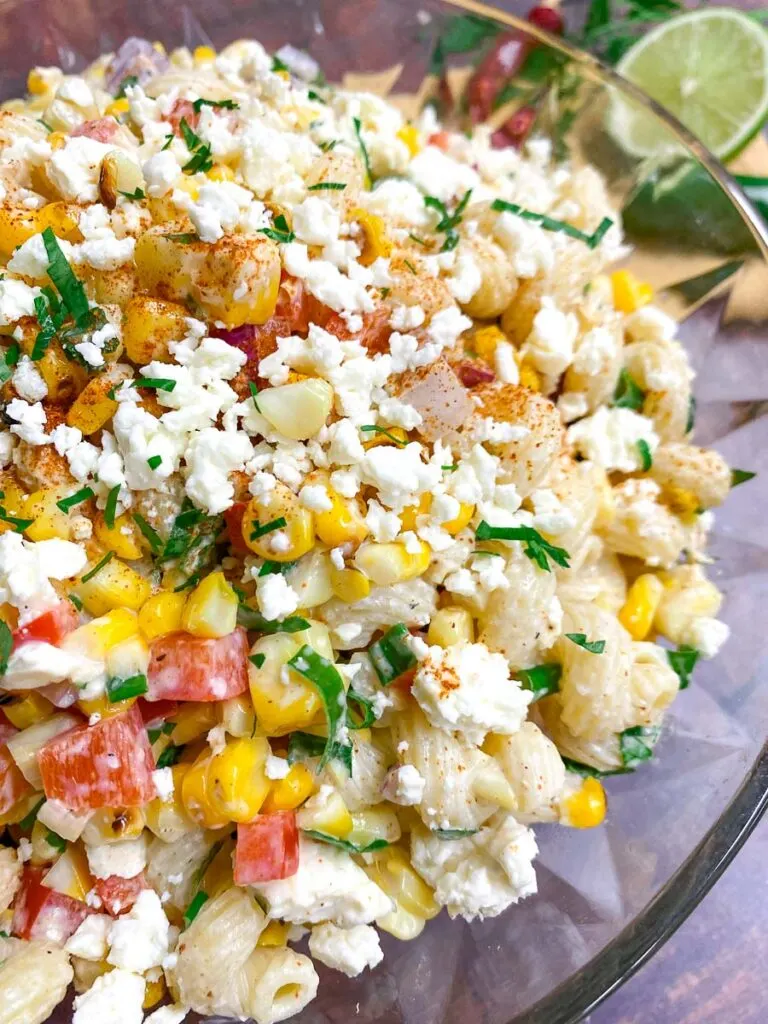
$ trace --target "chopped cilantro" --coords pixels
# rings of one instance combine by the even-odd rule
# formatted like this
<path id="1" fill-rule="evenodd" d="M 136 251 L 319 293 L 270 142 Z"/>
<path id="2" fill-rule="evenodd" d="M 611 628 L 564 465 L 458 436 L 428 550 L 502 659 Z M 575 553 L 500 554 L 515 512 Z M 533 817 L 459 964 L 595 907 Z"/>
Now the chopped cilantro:
<path id="1" fill-rule="evenodd" d="M 518 540 L 524 543 L 524 554 L 538 565 L 543 571 L 551 571 L 549 560 L 564 568 L 569 568 L 569 553 L 564 549 L 553 545 L 532 527 L 525 526 L 513 527 L 492 527 L 486 521 L 481 521 L 476 530 L 476 536 L 478 540 Z"/>
<path id="2" fill-rule="evenodd" d="M 590 653 L 598 655 L 604 652 L 606 645 L 606 640 L 588 641 L 585 633 L 566 633 L 565 636 L 575 644 Z"/>

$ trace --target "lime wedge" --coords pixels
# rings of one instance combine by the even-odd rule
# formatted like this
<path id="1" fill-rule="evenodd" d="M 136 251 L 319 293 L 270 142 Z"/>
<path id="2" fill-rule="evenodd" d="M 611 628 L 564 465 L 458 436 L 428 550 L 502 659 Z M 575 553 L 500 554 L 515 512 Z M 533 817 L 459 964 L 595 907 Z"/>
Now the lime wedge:
<path id="1" fill-rule="evenodd" d="M 768 115 L 768 32 L 748 15 L 726 8 L 708 8 L 681 15 L 659 25 L 627 52 L 615 69 L 669 110 L 717 157 L 725 161 L 736 155 L 758 131 Z M 662 122 L 623 95 L 614 92 L 608 116 L 609 131 L 624 149 L 637 157 L 661 157 L 680 152 L 680 146 Z"/>

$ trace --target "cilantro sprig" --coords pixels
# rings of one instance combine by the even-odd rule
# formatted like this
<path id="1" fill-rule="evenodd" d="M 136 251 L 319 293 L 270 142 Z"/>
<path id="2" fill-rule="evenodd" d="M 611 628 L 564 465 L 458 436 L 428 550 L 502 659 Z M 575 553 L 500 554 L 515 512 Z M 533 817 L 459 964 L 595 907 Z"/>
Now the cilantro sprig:
<path id="1" fill-rule="evenodd" d="M 353 123 L 355 134 L 357 138 L 366 172 L 368 186 L 370 187 L 374 181 L 370 158 L 368 150 L 362 136 L 362 126 L 359 118 L 353 117 Z"/>
<path id="2" fill-rule="evenodd" d="M 652 758 L 655 745 L 660 735 L 660 728 L 653 726 L 636 726 L 623 731 L 620 735 L 619 744 L 622 763 L 625 769 L 632 770 L 643 762 Z"/>
<path id="3" fill-rule="evenodd" d="M 379 680 L 384 686 L 388 685 L 408 671 L 418 662 L 407 641 L 410 635 L 408 628 L 402 623 L 398 623 L 385 632 L 383 636 L 372 644 L 368 650 L 368 655 Z"/>
<path id="4" fill-rule="evenodd" d="M 566 234 L 570 237 L 583 242 L 591 249 L 595 249 L 613 224 L 613 220 L 608 217 L 604 217 L 596 229 L 590 234 L 584 232 L 567 222 L 522 207 L 518 204 L 499 199 L 495 199 L 491 205 L 492 210 L 502 212 L 509 212 L 522 218 L 539 224 L 543 229 Z"/>
<path id="5" fill-rule="evenodd" d="M 280 214 L 273 220 L 274 228 L 265 228 L 259 229 L 259 233 L 263 233 L 271 239 L 277 242 L 287 244 L 294 241 L 295 237 L 295 233 L 291 230 L 284 214 Z"/>
<path id="6" fill-rule="evenodd" d="M 653 457 L 648 442 L 643 439 L 637 440 L 637 448 L 640 456 L 641 464 L 641 468 L 643 472 L 647 472 L 652 468 L 653 462 Z"/>
<path id="7" fill-rule="evenodd" d="M 9 627 L 4 621 L 0 620 L 0 676 L 4 675 L 7 669 L 9 659 L 13 646 L 13 638 L 12 633 Z"/>
<path id="8" fill-rule="evenodd" d="M 436 231 L 446 233 L 440 252 L 446 252 L 455 249 L 459 241 L 459 236 L 456 229 L 463 219 L 463 214 L 471 197 L 472 189 L 468 189 L 454 209 L 450 212 L 444 202 L 434 196 L 425 196 L 424 202 L 427 207 L 437 210 L 441 214 L 441 218 L 436 227 Z"/>
<path id="9" fill-rule="evenodd" d="M 375 851 L 391 845 L 387 840 L 380 838 L 375 839 L 364 845 L 356 844 L 347 840 L 339 838 L 330 834 L 315 830 L 302 830 L 305 835 L 314 840 L 328 844 L 351 854 L 361 854 Z"/>
<path id="10" fill-rule="evenodd" d="M 203 106 L 233 110 L 239 109 L 239 104 L 231 99 L 216 100 L 205 98 L 199 98 L 193 102 L 193 108 L 196 113 L 200 113 Z"/>
<path id="11" fill-rule="evenodd" d="M 604 653 L 606 646 L 606 640 L 588 641 L 585 633 L 568 633 L 563 634 L 576 645 L 580 647 L 587 652 L 592 654 L 599 655 Z"/>
<path id="12" fill-rule="evenodd" d="M 530 526 L 507 527 L 493 527 L 485 521 L 481 521 L 476 530 L 476 538 L 481 541 L 490 540 L 517 540 L 523 542 L 524 546 L 523 550 L 525 555 L 533 561 L 544 571 L 551 571 L 550 560 L 563 568 L 568 568 L 570 556 L 566 550 L 551 544 L 536 530 Z"/>
<path id="13" fill-rule="evenodd" d="M 667 659 L 671 668 L 675 671 L 679 680 L 679 687 L 681 690 L 685 689 L 689 686 L 691 679 L 691 675 L 697 663 L 701 653 L 694 647 L 687 645 L 680 645 L 675 651 L 667 650 Z"/>
<path id="14" fill-rule="evenodd" d="M 206 172 L 212 168 L 214 163 L 210 145 L 204 142 L 192 129 L 184 117 L 180 119 L 179 129 L 184 142 L 191 154 L 190 160 L 182 167 L 183 171 L 192 174 L 198 172 Z"/>
<path id="15" fill-rule="evenodd" d="M 290 765 L 300 761 L 322 756 L 327 746 L 327 738 L 304 732 L 296 731 L 289 735 L 287 758 Z M 346 768 L 351 777 L 352 771 L 352 745 L 337 743 L 332 744 L 330 759 L 340 761 Z"/>
<path id="16" fill-rule="evenodd" d="M 559 664 L 542 664 L 528 669 L 518 670 L 516 674 L 520 678 L 523 688 L 529 690 L 533 693 L 533 703 L 544 697 L 559 692 L 559 685 L 563 670 Z"/>
<path id="17" fill-rule="evenodd" d="M 752 479 L 757 475 L 755 472 L 738 469 L 731 469 L 731 489 L 747 482 Z"/>
<path id="18" fill-rule="evenodd" d="M 626 369 L 622 369 L 613 395 L 613 407 L 626 408 L 636 411 L 642 410 L 645 400 L 645 393 Z"/>

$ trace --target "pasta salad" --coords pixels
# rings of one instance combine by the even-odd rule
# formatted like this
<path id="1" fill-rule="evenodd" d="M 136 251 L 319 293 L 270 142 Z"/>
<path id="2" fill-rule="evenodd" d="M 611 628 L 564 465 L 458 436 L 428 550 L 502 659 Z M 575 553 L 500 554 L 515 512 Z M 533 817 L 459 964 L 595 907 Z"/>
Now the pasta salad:
<path id="1" fill-rule="evenodd" d="M 470 136 L 443 128 L 431 107 L 411 121 L 380 95 L 329 86 L 312 58 L 288 46 L 272 56 L 254 40 L 189 53 L 133 39 L 77 76 L 44 66 L 30 72 L 27 96 L 0 111 L 0 912 L 0 1020 L 5 1024 L 43 1024 L 74 982 L 73 1024 L 177 1024 L 191 1011 L 270 1024 L 298 1013 L 318 991 L 317 962 L 352 977 L 381 963 L 380 932 L 411 941 L 440 911 L 469 920 L 497 915 L 536 891 L 534 824 L 599 827 L 607 810 L 601 775 L 634 770 L 652 756 L 666 710 L 701 658 L 714 657 L 727 636 L 718 588 L 707 578 L 706 533 L 736 477 L 719 454 L 693 446 L 692 373 L 673 320 L 654 305 L 651 288 L 615 265 L 624 253 L 620 221 L 596 169 L 557 161 L 546 139 L 500 149 L 483 126 Z"/>

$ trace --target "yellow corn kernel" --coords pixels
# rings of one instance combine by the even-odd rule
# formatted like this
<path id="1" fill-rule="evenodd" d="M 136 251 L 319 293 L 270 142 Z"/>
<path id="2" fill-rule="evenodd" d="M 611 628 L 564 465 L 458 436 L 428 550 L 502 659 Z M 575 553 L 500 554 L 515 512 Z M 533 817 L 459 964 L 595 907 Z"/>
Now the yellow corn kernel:
<path id="1" fill-rule="evenodd" d="M 369 531 L 355 498 L 345 498 L 340 495 L 330 486 L 326 486 L 326 492 L 331 503 L 331 509 L 314 512 L 314 522 L 317 535 L 323 543 L 332 548 L 347 544 L 358 545 L 365 539 Z M 309 477 L 306 482 L 313 483 Z"/>
<path id="2" fill-rule="evenodd" d="M 137 560 L 144 557 L 145 552 L 140 531 L 131 517 L 124 514 L 115 518 L 113 527 L 109 527 L 106 523 L 102 512 L 98 512 L 94 519 L 94 535 L 101 545 L 107 550 L 112 550 L 117 557 L 128 560 Z"/>
<path id="3" fill-rule="evenodd" d="M 40 231 L 39 222 L 39 211 L 32 210 L 21 207 L 14 207 L 7 205 L 0 205 L 0 252 L 8 259 L 16 248 Z"/>
<path id="4" fill-rule="evenodd" d="M 298 807 L 308 799 L 315 790 L 315 777 L 305 764 L 297 762 L 291 766 L 287 775 L 282 779 L 272 781 L 269 793 L 262 807 L 262 813 L 270 813 L 275 811 L 292 810 Z"/>
<path id="5" fill-rule="evenodd" d="M 390 256 L 392 251 L 392 244 L 386 233 L 386 224 L 380 216 L 358 207 L 351 211 L 351 218 L 359 224 L 363 232 L 364 238 L 363 250 L 358 261 L 365 266 L 372 264 L 375 260 L 381 257 L 386 258 Z"/>
<path id="6" fill-rule="evenodd" d="M 219 719 L 228 734 L 235 737 L 253 737 L 257 731 L 257 726 L 254 708 L 249 694 L 243 694 L 217 703 Z"/>
<path id="7" fill-rule="evenodd" d="M 130 108 L 130 102 L 126 97 L 122 97 L 111 102 L 105 109 L 105 115 L 117 118 L 121 115 L 129 112 Z"/>
<path id="8" fill-rule="evenodd" d="M 490 325 L 477 329 L 473 336 L 471 344 L 478 357 L 489 363 L 493 363 L 496 348 L 499 343 L 507 340 L 505 335 L 499 327 L 495 325 Z"/>
<path id="9" fill-rule="evenodd" d="M 88 821 L 82 833 L 83 842 L 90 845 L 100 845 L 138 838 L 143 832 L 146 822 L 144 808 L 134 807 L 106 807 L 95 811 Z"/>
<path id="10" fill-rule="evenodd" d="M 430 621 L 427 638 L 429 644 L 446 648 L 462 642 L 472 643 L 474 639 L 474 623 L 471 613 L 465 608 L 458 606 L 446 606 L 435 613 Z"/>
<path id="11" fill-rule="evenodd" d="M 43 231 L 46 227 L 50 227 L 58 237 L 70 242 L 75 243 L 82 241 L 82 235 L 79 229 L 76 217 L 73 212 L 78 208 L 63 202 L 57 201 L 48 204 L 38 211 L 39 230 Z"/>
<path id="12" fill-rule="evenodd" d="M 12 631 L 18 626 L 18 610 L 13 606 L 8 603 L 0 604 L 0 622 L 5 623 Z"/>
<path id="13" fill-rule="evenodd" d="M 461 501 L 458 514 L 452 519 L 441 523 L 442 528 L 452 536 L 457 534 L 469 524 L 474 514 L 475 506 Z"/>
<path id="14" fill-rule="evenodd" d="M 85 902 L 87 894 L 93 885 L 84 850 L 79 846 L 70 844 L 48 873 L 42 878 L 42 885 L 48 888 L 77 900 Z"/>
<path id="15" fill-rule="evenodd" d="M 524 361 L 519 366 L 520 385 L 524 386 L 533 391 L 540 392 L 542 387 L 541 378 L 537 371 L 528 362 Z"/>
<path id="16" fill-rule="evenodd" d="M 106 665 L 108 677 L 120 679 L 129 679 L 137 675 L 146 675 L 149 663 L 149 648 L 143 637 L 137 634 L 111 647 L 106 656 Z"/>
<path id="17" fill-rule="evenodd" d="M 146 979 L 144 998 L 142 1004 L 143 1010 L 148 1010 L 157 1005 L 163 999 L 167 992 L 167 987 L 163 976 L 161 975 L 158 979 Z"/>
<path id="18" fill-rule="evenodd" d="M 233 589 L 220 570 L 205 577 L 192 591 L 187 600 L 182 613 L 182 629 L 196 636 L 209 639 L 214 639 L 225 636 L 233 632 L 237 624 L 238 599 Z"/>
<path id="19" fill-rule="evenodd" d="M 366 808 L 352 813 L 353 827 L 346 839 L 358 846 L 364 847 L 378 839 L 382 839 L 389 843 L 395 843 L 401 838 L 402 832 L 395 810 L 380 803 L 379 806 Z"/>
<path id="20" fill-rule="evenodd" d="M 661 500 L 671 511 L 685 521 L 693 521 L 700 507 L 700 501 L 691 490 L 674 485 L 666 485 L 662 491 Z"/>
<path id="21" fill-rule="evenodd" d="M 432 497 L 429 493 L 424 493 L 420 499 L 418 505 L 414 505 L 406 506 L 399 514 L 401 522 L 401 527 L 403 531 L 416 531 L 418 516 L 427 514 L 431 505 Z"/>
<path id="22" fill-rule="evenodd" d="M 599 531 L 605 529 L 612 523 L 616 514 L 616 504 L 611 485 L 604 470 L 599 470 L 599 477 L 595 478 L 595 488 L 598 493 L 598 505 L 594 525 L 594 530 Z"/>
<path id="23" fill-rule="evenodd" d="M 647 283 L 639 281 L 631 271 L 625 270 L 617 270 L 610 275 L 614 307 L 620 312 L 627 314 L 634 312 L 651 301 L 653 297 L 653 288 Z"/>
<path id="24" fill-rule="evenodd" d="M 431 558 L 431 550 L 427 544 L 422 541 L 418 541 L 420 551 L 412 553 L 407 550 L 405 544 L 396 542 L 364 544 L 358 551 L 355 557 L 355 566 L 379 586 L 388 586 L 420 576 L 428 569 Z"/>
<path id="25" fill-rule="evenodd" d="M 265 659 L 258 668 L 251 660 L 248 667 L 250 692 L 259 725 L 267 736 L 278 736 L 306 728 L 322 713 L 322 705 L 316 688 L 302 676 L 285 666 L 306 642 L 324 657 L 333 660 L 333 654 L 327 629 L 323 624 L 315 623 L 309 629 L 292 634 L 277 634 L 260 638 L 251 649 L 252 656 L 263 654 Z"/>
<path id="26" fill-rule="evenodd" d="M 88 576 L 98 565 L 98 561 L 84 574 L 90 578 L 78 582 L 75 591 L 89 613 L 98 617 L 109 611 L 124 608 L 136 611 L 146 602 L 151 592 L 150 582 L 133 569 L 117 558 L 112 558 L 98 568 L 94 575 Z"/>
<path id="27" fill-rule="evenodd" d="M 68 137 L 67 133 L 60 131 L 53 131 L 47 136 L 47 140 L 52 149 L 57 150 L 63 148 L 66 142 Z"/>
<path id="28" fill-rule="evenodd" d="M 79 429 L 85 436 L 89 435 L 102 428 L 112 417 L 118 408 L 118 403 L 108 395 L 115 386 L 115 381 L 107 373 L 92 378 L 77 397 L 67 413 L 66 421 L 69 426 Z"/>
<path id="29" fill-rule="evenodd" d="M 189 832 L 197 830 L 197 825 L 187 814 L 181 798 L 183 780 L 192 767 L 188 764 L 178 763 L 171 767 L 174 786 L 173 794 L 169 800 L 164 801 L 157 797 L 144 807 L 144 812 L 147 828 L 155 835 L 167 843 L 174 842 Z"/>
<path id="30" fill-rule="evenodd" d="M 241 822 L 251 821 L 259 811 L 269 791 L 270 783 L 263 771 L 270 748 L 264 737 L 236 739 L 227 743 L 224 750 L 217 754 L 204 753 L 192 766 L 182 781 L 182 800 L 188 814 L 204 828 L 217 828 L 232 821 Z"/>
<path id="31" fill-rule="evenodd" d="M 259 394 L 258 403 L 259 411 L 279 433 L 293 440 L 306 440 L 318 433 L 325 424 L 333 405 L 334 391 L 329 383 L 317 377 L 307 377 L 299 381 L 265 389 Z"/>
<path id="32" fill-rule="evenodd" d="M 576 793 L 564 800 L 562 822 L 576 828 L 590 828 L 598 826 L 603 822 L 606 812 L 606 796 L 602 785 L 597 778 L 587 777 L 581 787 Z"/>
<path id="33" fill-rule="evenodd" d="M 158 593 L 152 596 L 143 604 L 138 614 L 138 622 L 139 628 L 146 640 L 151 641 L 156 638 L 182 629 L 182 615 L 186 601 L 186 594 L 167 591 Z"/>
<path id="34" fill-rule="evenodd" d="M 247 546 L 264 559 L 283 562 L 296 560 L 311 550 L 315 543 L 313 514 L 299 503 L 297 496 L 279 481 L 264 499 L 251 498 L 242 520 L 243 537 Z M 286 520 L 284 526 L 261 533 L 262 529 L 280 519 Z M 280 544 L 275 543 L 277 536 L 282 540 Z"/>
<path id="35" fill-rule="evenodd" d="M 290 931 L 291 927 L 290 923 L 275 920 L 271 920 L 261 933 L 257 941 L 257 947 L 273 948 L 282 947 L 286 945 L 288 935 Z"/>
<path id="36" fill-rule="evenodd" d="M 30 837 L 32 846 L 31 851 L 31 863 L 34 865 L 49 864 L 57 860 L 62 852 L 58 847 L 52 845 L 48 840 L 50 829 L 37 819 L 34 823 Z"/>
<path id="37" fill-rule="evenodd" d="M 184 745 L 204 735 L 218 723 L 216 705 L 202 701 L 201 703 L 185 703 L 181 710 L 173 715 L 174 728 L 172 734 L 172 742 L 177 745 Z"/>
<path id="38" fill-rule="evenodd" d="M 134 612 L 124 608 L 117 608 L 76 629 L 67 636 L 62 645 L 66 649 L 76 651 L 95 658 L 103 658 L 109 649 L 138 633 L 138 618 Z"/>
<path id="39" fill-rule="evenodd" d="M 181 800 L 186 814 L 199 826 L 212 829 L 221 828 L 230 823 L 228 816 L 215 808 L 211 795 L 211 787 L 209 777 L 209 755 L 204 755 L 192 765 L 182 780 L 181 793 Z"/>
<path id="40" fill-rule="evenodd" d="M 387 433 L 377 432 L 370 432 L 368 440 L 363 441 L 363 447 L 367 450 L 382 445 L 395 445 L 402 446 L 408 442 L 408 435 L 404 428 L 395 426 L 387 428 Z"/>
<path id="41" fill-rule="evenodd" d="M 211 46 L 196 46 L 193 51 L 193 55 L 196 63 L 210 63 L 211 61 L 216 59 L 216 50 Z"/>
<path id="42" fill-rule="evenodd" d="M 27 497 L 21 507 L 21 518 L 34 520 L 25 531 L 26 535 L 31 541 L 39 541 L 56 538 L 68 540 L 70 536 L 70 515 L 58 507 L 57 502 L 73 492 L 71 486 L 65 485 L 36 491 Z"/>
<path id="43" fill-rule="evenodd" d="M 126 711 L 136 702 L 136 698 L 132 697 L 119 701 L 111 702 L 106 693 L 92 699 L 78 699 L 77 704 L 81 711 L 88 716 L 97 715 L 101 718 L 106 718 L 113 717 Z"/>
<path id="44" fill-rule="evenodd" d="M 154 360 L 166 362 L 171 360 L 169 353 L 169 342 L 182 340 L 187 332 L 186 319 L 189 311 L 181 304 L 141 295 L 130 299 L 125 308 L 124 313 L 122 337 L 127 358 L 138 365 L 143 366 Z"/>
<path id="45" fill-rule="evenodd" d="M 640 641 L 645 640 L 650 633 L 655 615 L 664 593 L 664 585 L 654 574 L 642 574 L 634 582 L 629 589 L 625 603 L 618 613 L 619 620 L 635 640 Z"/>
<path id="46" fill-rule="evenodd" d="M 300 829 L 317 831 L 340 838 L 345 838 L 352 831 L 354 823 L 351 815 L 341 795 L 335 790 L 325 786 L 322 791 L 314 795 L 297 813 L 297 824 Z"/>
<path id="47" fill-rule="evenodd" d="M 364 864 L 363 868 L 371 879 L 377 883 L 395 902 L 409 913 L 427 920 L 437 916 L 441 908 L 435 900 L 432 889 L 425 883 L 412 867 L 408 855 L 401 847 L 393 845 L 373 853 L 368 864 Z"/>
<path id="48" fill-rule="evenodd" d="M 416 156 L 420 150 L 419 137 L 419 133 L 416 127 L 412 123 L 407 123 L 400 128 L 395 136 L 402 141 L 408 149 L 411 157 Z"/>
<path id="49" fill-rule="evenodd" d="M 234 171 L 229 166 L 222 164 L 216 164 L 207 172 L 207 176 L 210 180 L 217 181 L 233 181 L 235 177 Z"/>
<path id="50" fill-rule="evenodd" d="M 2 709 L 7 719 L 18 729 L 22 730 L 45 720 L 53 713 L 53 704 L 36 691 L 32 690 L 22 697 L 4 705 Z"/>
<path id="51" fill-rule="evenodd" d="M 35 67 L 30 70 L 27 77 L 27 91 L 32 95 L 43 95 L 52 90 L 52 83 L 49 76 L 45 75 L 44 69 Z"/>
<path id="52" fill-rule="evenodd" d="M 43 356 L 35 365 L 43 378 L 48 389 L 48 398 L 51 402 L 59 404 L 70 403 L 87 383 L 87 371 L 82 367 L 66 358 L 58 340 L 54 339 L 51 343 Z"/>
<path id="53" fill-rule="evenodd" d="M 335 596 L 346 603 L 352 604 L 367 597 L 371 589 L 371 582 L 363 573 L 356 569 L 350 568 L 339 569 L 331 565 L 330 572 L 330 583 Z"/>

